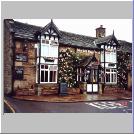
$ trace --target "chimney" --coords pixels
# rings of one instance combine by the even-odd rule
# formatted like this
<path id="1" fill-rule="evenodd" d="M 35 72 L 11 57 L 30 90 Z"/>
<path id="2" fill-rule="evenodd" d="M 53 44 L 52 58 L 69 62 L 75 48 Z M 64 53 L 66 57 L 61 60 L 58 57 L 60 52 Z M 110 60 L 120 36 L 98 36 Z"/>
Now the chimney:
<path id="1" fill-rule="evenodd" d="M 97 38 L 101 37 L 105 37 L 106 31 L 105 33 L 105 28 L 103 28 L 103 25 L 100 25 L 100 27 L 96 28 L 96 36 Z"/>

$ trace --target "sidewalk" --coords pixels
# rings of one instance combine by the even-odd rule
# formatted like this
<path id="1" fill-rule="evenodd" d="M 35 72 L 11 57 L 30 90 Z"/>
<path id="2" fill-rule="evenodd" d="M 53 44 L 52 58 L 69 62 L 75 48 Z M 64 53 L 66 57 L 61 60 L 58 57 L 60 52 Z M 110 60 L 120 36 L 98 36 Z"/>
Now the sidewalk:
<path id="1" fill-rule="evenodd" d="M 109 95 L 105 94 L 102 95 L 98 94 L 78 94 L 76 95 L 59 96 L 57 95 L 39 96 L 14 96 L 13 98 L 21 100 L 37 101 L 52 102 L 82 102 L 97 101 L 107 101 L 120 100 L 124 100 L 128 99 L 128 100 L 130 99 L 131 101 L 132 97 L 130 95 L 120 94 Z"/>

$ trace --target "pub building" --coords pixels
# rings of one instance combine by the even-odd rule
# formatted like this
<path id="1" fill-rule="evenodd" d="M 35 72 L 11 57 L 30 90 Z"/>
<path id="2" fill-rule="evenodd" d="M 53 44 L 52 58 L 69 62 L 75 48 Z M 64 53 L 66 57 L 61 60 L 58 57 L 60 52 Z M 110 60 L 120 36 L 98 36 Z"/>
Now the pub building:
<path id="1" fill-rule="evenodd" d="M 96 37 L 86 36 L 59 30 L 52 20 L 45 27 L 41 27 L 19 22 L 15 21 L 12 19 L 5 19 L 4 22 L 4 94 L 29 95 L 40 95 L 59 94 L 61 84 L 66 83 L 67 92 L 72 89 L 79 93 L 81 93 L 76 91 L 81 91 L 81 86 L 84 82 L 84 91 L 88 93 L 104 93 L 109 91 L 120 90 L 131 90 L 132 86 L 131 77 L 131 72 L 132 43 L 125 41 L 121 40 L 117 40 L 113 30 L 112 35 L 106 36 L 106 30 L 101 24 L 99 28 L 96 28 Z"/>

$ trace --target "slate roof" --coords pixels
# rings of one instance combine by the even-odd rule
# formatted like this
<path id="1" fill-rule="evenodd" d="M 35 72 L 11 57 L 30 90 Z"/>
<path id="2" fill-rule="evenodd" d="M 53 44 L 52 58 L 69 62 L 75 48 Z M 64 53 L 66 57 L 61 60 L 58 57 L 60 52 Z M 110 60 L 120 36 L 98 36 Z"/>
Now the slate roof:
<path id="1" fill-rule="evenodd" d="M 125 52 L 132 53 L 132 43 L 126 41 L 120 40 L 118 40 L 118 41 L 120 45 L 121 46 L 117 47 L 117 51 L 121 51 Z"/>
<path id="2" fill-rule="evenodd" d="M 98 61 L 95 56 L 94 54 L 91 56 L 87 56 L 83 59 L 80 61 L 80 67 L 85 67 L 89 65 L 90 63 L 95 61 L 96 63 Z"/>
<path id="3" fill-rule="evenodd" d="M 72 33 L 63 31 L 61 31 L 62 36 L 61 37 L 59 41 L 59 43 L 63 44 L 68 45 L 74 46 L 87 48 L 94 49 L 99 49 L 98 46 L 97 46 L 94 44 L 93 43 L 96 38 L 94 37 L 93 37 L 82 35 Z"/>
<path id="4" fill-rule="evenodd" d="M 112 40 L 114 40 L 118 46 L 119 44 L 115 36 L 114 35 L 114 31 L 113 34 L 102 38 L 99 38 L 95 39 L 95 43 L 98 45 L 104 43 L 108 43 Z"/>
<path id="5" fill-rule="evenodd" d="M 10 23 L 12 27 L 14 32 L 15 32 L 15 37 L 26 38 L 31 39 L 35 39 L 35 35 L 34 35 L 37 31 L 41 30 L 42 27 L 34 26 L 35 25 L 30 25 L 28 24 L 15 21 L 13 22 L 15 23 Z"/>
<path id="6" fill-rule="evenodd" d="M 61 36 L 59 43 L 62 44 L 69 46 L 77 47 L 81 47 L 91 49 L 97 49 L 99 50 L 98 44 L 102 43 L 107 42 L 112 38 L 112 35 L 107 36 L 102 38 L 91 37 L 89 36 L 81 35 L 73 33 L 63 31 L 59 30 L 58 32 L 60 32 Z M 9 31 L 14 31 L 15 33 L 15 37 L 22 38 L 30 39 L 32 40 L 36 40 L 35 33 L 38 31 L 44 30 L 48 28 L 51 22 L 46 25 L 45 27 L 41 27 L 33 25 L 32 25 L 25 23 L 19 22 L 12 20 L 8 19 L 10 20 L 6 20 L 9 22 L 10 26 L 9 28 L 12 29 Z M 132 43 L 131 43 L 124 41 L 118 40 L 120 41 L 118 41 L 121 47 L 117 49 L 120 51 L 128 52 L 128 50 L 131 54 L 132 47 Z M 54 23 L 53 22 L 55 29 L 56 27 L 58 31 L 58 29 Z"/>
<path id="7" fill-rule="evenodd" d="M 105 43 L 106 42 L 107 43 L 111 40 L 112 36 L 112 35 L 107 36 L 102 38 L 101 37 L 96 39 L 95 38 L 95 43 L 98 44 Z"/>

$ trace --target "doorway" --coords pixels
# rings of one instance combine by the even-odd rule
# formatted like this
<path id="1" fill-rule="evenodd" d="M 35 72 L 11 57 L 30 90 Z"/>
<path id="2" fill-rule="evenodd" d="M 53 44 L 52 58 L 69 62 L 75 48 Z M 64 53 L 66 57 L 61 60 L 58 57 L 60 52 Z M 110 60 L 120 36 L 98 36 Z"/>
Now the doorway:
<path id="1" fill-rule="evenodd" d="M 87 93 L 98 93 L 99 89 L 99 81 L 98 83 L 99 74 L 97 73 L 99 73 L 98 69 L 90 69 L 90 73 L 88 74 L 87 87 Z"/>

